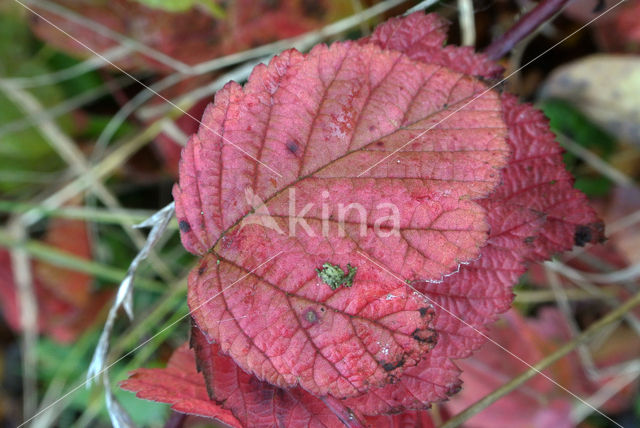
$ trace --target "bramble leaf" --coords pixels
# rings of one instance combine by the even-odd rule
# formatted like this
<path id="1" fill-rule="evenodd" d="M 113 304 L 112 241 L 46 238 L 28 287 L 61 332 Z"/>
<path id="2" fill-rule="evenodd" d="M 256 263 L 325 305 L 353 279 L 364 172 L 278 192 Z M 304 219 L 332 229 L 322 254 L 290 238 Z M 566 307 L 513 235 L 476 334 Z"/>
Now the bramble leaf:
<path id="1" fill-rule="evenodd" d="M 430 316 L 425 318 L 427 303 L 398 280 L 439 280 L 476 256 L 487 237 L 485 211 L 473 200 L 487 195 L 495 186 L 508 155 L 499 97 L 478 80 L 435 65 L 417 63 L 402 54 L 347 42 L 315 47 L 307 56 L 291 50 L 274 59 L 268 66 L 258 66 L 244 88 L 232 82 L 217 94 L 215 103 L 205 112 L 200 130 L 189 142 L 181 159 L 180 181 L 173 191 L 184 245 L 192 252 L 205 255 L 190 277 L 189 303 L 198 326 L 242 367 L 262 379 L 284 387 L 299 384 L 313 393 L 347 398 L 388 382 L 406 368 L 415 365 L 431 347 Z M 351 266 L 359 270 L 351 286 L 333 290 L 318 280 L 316 269 L 326 263 Z M 283 252 L 271 266 L 257 267 L 279 251 Z M 279 227 L 266 227 L 259 219 L 267 216 Z M 395 211 L 399 212 L 395 222 L 380 224 Z M 362 208 L 340 212 L 340 207 L 357 205 Z M 233 319 L 220 329 L 222 319 Z M 455 109 L 454 119 L 444 120 Z"/>
<path id="2" fill-rule="evenodd" d="M 560 151 L 542 114 L 507 94 L 498 94 L 476 77 L 495 79 L 501 68 L 466 48 L 443 47 L 446 25 L 440 18 L 419 13 L 382 24 L 368 39 L 315 47 L 308 55 L 288 50 L 265 66 L 257 67 L 244 88 L 232 82 L 219 92 L 203 116 L 203 124 L 182 153 L 179 184 L 173 189 L 184 247 L 203 258 L 189 277 L 189 303 L 198 331 L 241 369 L 265 383 L 330 399 L 365 417 L 411 410 L 416 419 L 431 402 L 445 399 L 460 390 L 459 371 L 451 360 L 466 357 L 485 341 L 486 325 L 511 306 L 511 288 L 530 261 L 544 260 L 557 251 L 603 240 L 603 226 L 564 168 Z M 213 359 L 200 356 L 201 366 L 218 373 Z M 354 209 L 341 216 L 339 208 L 362 205 L 364 213 Z M 398 219 L 394 221 L 389 204 L 397 209 Z"/>

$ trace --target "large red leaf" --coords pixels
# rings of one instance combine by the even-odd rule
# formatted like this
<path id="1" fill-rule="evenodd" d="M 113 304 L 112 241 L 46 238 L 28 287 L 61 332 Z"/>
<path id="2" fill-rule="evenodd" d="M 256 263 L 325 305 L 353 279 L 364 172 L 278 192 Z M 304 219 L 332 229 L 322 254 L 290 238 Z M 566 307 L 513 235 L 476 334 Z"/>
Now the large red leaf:
<path id="1" fill-rule="evenodd" d="M 218 345 L 208 343 L 198 329 L 194 327 L 191 342 L 192 349 L 186 344 L 177 349 L 165 369 L 138 369 L 131 373 L 129 378 L 119 384 L 122 388 L 136 393 L 138 397 L 168 403 L 175 411 L 217 419 L 231 426 L 248 427 L 339 427 L 352 426 L 430 428 L 434 426 L 427 412 L 410 412 L 403 415 L 368 417 L 361 422 L 358 416 L 337 401 L 329 402 L 315 397 L 300 388 L 282 389 L 261 381 L 239 369 L 232 359 L 221 353 Z"/>
<path id="2" fill-rule="evenodd" d="M 173 191 L 185 246 L 197 255 L 210 251 L 190 276 L 189 302 L 197 324 L 245 369 L 270 382 L 284 387 L 299 384 L 313 393 L 352 396 L 388 382 L 406 368 L 416 364 L 432 344 L 428 309 L 423 298 L 357 253 L 362 252 L 398 277 L 408 280 L 437 280 L 477 256 L 488 235 L 484 209 L 472 199 L 483 197 L 494 188 L 508 154 L 499 97 L 479 81 L 440 66 L 417 63 L 398 53 L 348 42 L 316 47 L 306 56 L 291 50 L 253 73 L 244 89 L 232 82 L 216 95 L 216 103 L 205 112 L 202 126 L 183 152 L 179 184 Z M 316 270 L 326 263 L 343 266 L 349 264 L 358 268 L 353 287 L 331 288 L 319 280 Z M 360 231 L 357 212 L 350 211 L 342 234 L 338 229 L 336 206 L 359 202 L 367 211 L 366 230 Z M 382 236 L 376 229 L 376 220 L 390 214 L 384 204 L 393 204 L 400 212 L 399 233 Z M 255 210 L 245 199 L 248 190 L 278 227 L 268 228 L 256 221 L 240 222 Z M 290 204 L 305 215 L 309 229 L 296 231 L 289 215 Z M 273 264 L 251 271 L 279 251 L 284 251 Z M 280 177 L 251 158 L 248 154 L 280 172 Z M 443 120 L 456 108 L 455 119 Z M 218 322 L 233 318 L 221 329 Z M 304 213 L 304 205 L 314 204 Z"/>
<path id="3" fill-rule="evenodd" d="M 203 377 L 197 372 L 194 354 L 187 343 L 175 350 L 171 357 L 166 368 L 160 369 L 138 369 L 131 373 L 129 378 L 119 384 L 124 389 L 135 392 L 138 397 L 171 404 L 172 409 L 183 413 L 214 418 L 234 427 L 242 427 L 241 423 L 235 418 L 230 410 L 224 408 L 209 398 Z"/>
<path id="4" fill-rule="evenodd" d="M 440 47 L 446 35 L 444 21 L 430 15 L 416 14 L 381 25 L 371 37 L 359 42 L 317 47 L 307 56 L 290 50 L 264 67 L 258 67 L 244 89 L 234 83 L 218 93 L 215 104 L 204 113 L 204 124 L 183 152 L 180 181 L 174 192 L 184 247 L 204 258 L 190 276 L 189 302 L 196 322 L 208 339 L 214 339 L 242 368 L 275 385 L 290 387 L 298 384 L 317 396 L 349 397 L 341 403 L 359 414 L 369 415 L 427 408 L 430 402 L 445 399 L 460 389 L 459 372 L 450 359 L 466 357 L 485 340 L 486 324 L 508 308 L 512 299 L 511 288 L 531 260 L 542 260 L 555 252 L 602 239 L 602 225 L 582 194 L 573 189 L 571 177 L 564 169 L 560 151 L 542 114 L 507 94 L 499 95 L 469 76 L 496 78 L 499 68 L 466 48 Z M 335 204 L 361 202 L 368 211 L 366 234 L 358 236 L 357 216 L 348 217 L 345 233 L 320 234 L 325 218 L 335 227 Z M 375 203 L 394 202 L 402 215 L 400 236 L 380 238 L 370 231 L 376 217 Z M 328 287 L 315 272 L 325 264 L 358 267 L 352 286 Z M 296 189 L 295 213 L 303 213 L 315 235 L 290 233 L 287 189 Z M 245 155 L 257 157 L 283 175 L 279 177 Z M 260 265 L 280 251 L 280 255 L 270 264 Z M 413 91 L 410 104 L 401 94 Z M 316 205 L 305 211 L 303 206 L 314 201 Z"/>

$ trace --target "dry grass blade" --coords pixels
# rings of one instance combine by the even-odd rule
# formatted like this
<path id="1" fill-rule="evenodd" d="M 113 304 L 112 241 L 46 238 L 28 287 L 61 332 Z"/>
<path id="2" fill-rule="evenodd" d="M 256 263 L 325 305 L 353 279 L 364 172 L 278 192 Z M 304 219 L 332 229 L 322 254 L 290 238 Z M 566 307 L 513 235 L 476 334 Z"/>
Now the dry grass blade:
<path id="1" fill-rule="evenodd" d="M 151 227 L 151 230 L 144 246 L 131 263 L 126 276 L 122 281 L 119 286 L 115 301 L 110 310 L 87 373 L 87 386 L 102 373 L 106 373 L 105 364 L 109 348 L 109 340 L 119 308 L 123 308 L 131 320 L 133 318 L 132 295 L 134 278 L 140 263 L 148 257 L 152 249 L 162 236 L 174 214 L 174 204 L 171 203 L 144 222 L 136 227 Z"/>

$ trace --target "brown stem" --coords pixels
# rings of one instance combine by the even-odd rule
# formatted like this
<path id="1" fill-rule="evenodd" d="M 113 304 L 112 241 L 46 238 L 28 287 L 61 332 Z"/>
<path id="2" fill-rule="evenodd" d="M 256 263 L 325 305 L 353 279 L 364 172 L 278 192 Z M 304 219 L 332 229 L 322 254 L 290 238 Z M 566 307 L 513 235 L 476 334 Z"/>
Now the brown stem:
<path id="1" fill-rule="evenodd" d="M 489 45 L 485 50 L 485 54 L 492 60 L 498 60 L 511 50 L 515 45 L 529 35 L 564 7 L 568 0 L 542 0 L 537 6 L 523 16 L 505 33 Z"/>

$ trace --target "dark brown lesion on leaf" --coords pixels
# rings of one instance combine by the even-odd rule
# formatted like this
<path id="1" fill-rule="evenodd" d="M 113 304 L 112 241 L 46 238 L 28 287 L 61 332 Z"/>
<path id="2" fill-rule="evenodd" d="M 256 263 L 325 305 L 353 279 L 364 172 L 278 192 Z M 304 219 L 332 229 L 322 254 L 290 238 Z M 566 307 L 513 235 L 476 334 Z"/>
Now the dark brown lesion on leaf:
<path id="1" fill-rule="evenodd" d="M 601 243 L 605 241 L 604 232 L 604 225 L 601 221 L 596 223 L 592 223 L 585 225 L 576 225 L 574 236 L 574 244 L 578 246 L 583 246 L 589 243 Z"/>
<path id="2" fill-rule="evenodd" d="M 411 334 L 412 338 L 419 342 L 429 344 L 434 346 L 437 342 L 438 338 L 437 332 L 430 328 L 425 329 L 417 329 Z"/>
<path id="3" fill-rule="evenodd" d="M 179 230 L 185 233 L 189 232 L 191 229 L 190 225 L 185 219 L 179 221 Z"/>
<path id="4" fill-rule="evenodd" d="M 295 155 L 298 153 L 299 149 L 299 145 L 296 141 L 292 140 L 288 140 L 286 143 L 286 147 L 289 152 Z"/>
<path id="5" fill-rule="evenodd" d="M 348 287 L 352 286 L 357 271 L 357 267 L 354 267 L 347 263 L 347 270 L 345 273 L 339 265 L 333 265 L 327 262 L 322 265 L 322 269 L 316 269 L 319 278 L 333 290 L 337 289 L 341 286 Z"/>
<path id="6" fill-rule="evenodd" d="M 387 372 L 394 370 L 403 366 L 405 362 L 404 357 L 394 363 L 388 362 L 382 363 L 382 365 L 383 369 Z"/>

